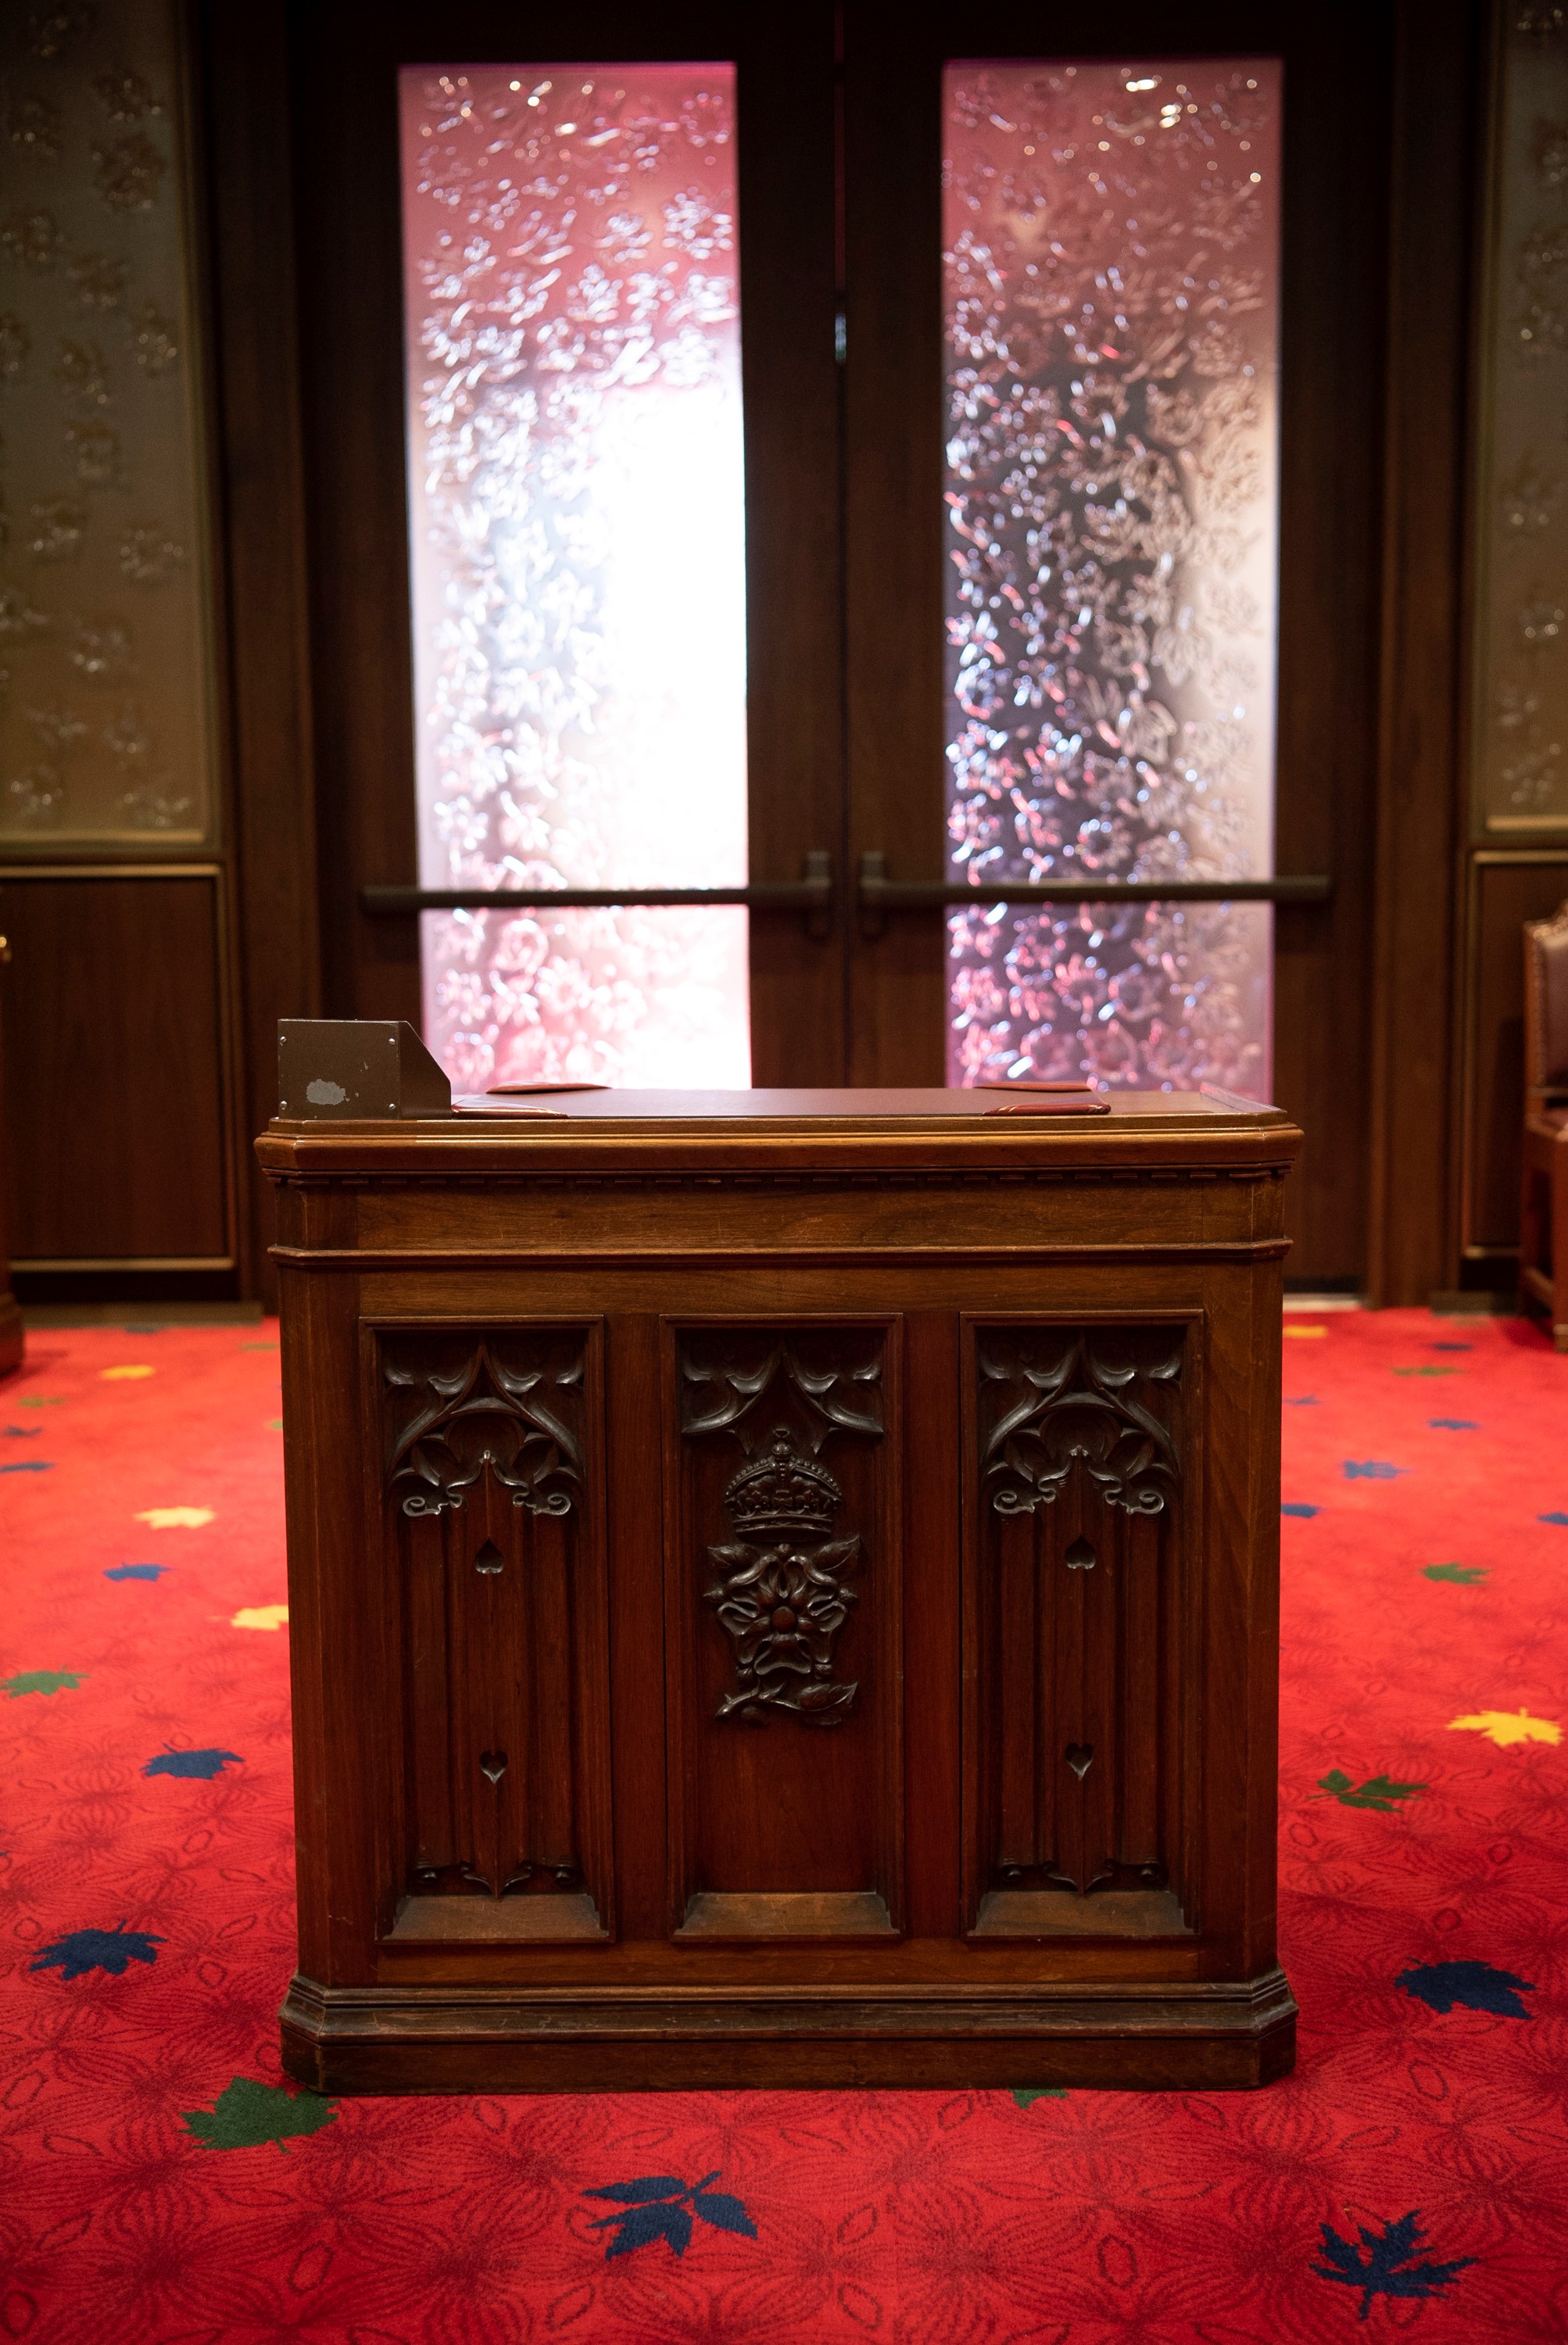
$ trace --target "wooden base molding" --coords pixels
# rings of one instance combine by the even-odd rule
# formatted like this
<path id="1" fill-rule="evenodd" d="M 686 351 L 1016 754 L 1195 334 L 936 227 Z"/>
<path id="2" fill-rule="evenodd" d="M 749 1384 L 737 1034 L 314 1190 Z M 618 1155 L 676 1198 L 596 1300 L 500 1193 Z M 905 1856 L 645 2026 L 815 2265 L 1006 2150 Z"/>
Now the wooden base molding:
<path id="1" fill-rule="evenodd" d="M 1092 2086 L 1145 2089 L 1247 2088 L 1276 2081 L 1294 2066 L 1296 2005 L 1279 1968 L 1254 1981 L 1131 1989 L 1055 1988 L 1000 1995 L 781 1992 L 767 1996 L 740 1990 L 531 1993 L 524 1987 L 412 1994 L 392 1987 L 330 1989 L 296 1976 L 282 2009 L 283 2067 L 293 2079 L 322 2093 L 625 2091 L 630 2089 Z"/>

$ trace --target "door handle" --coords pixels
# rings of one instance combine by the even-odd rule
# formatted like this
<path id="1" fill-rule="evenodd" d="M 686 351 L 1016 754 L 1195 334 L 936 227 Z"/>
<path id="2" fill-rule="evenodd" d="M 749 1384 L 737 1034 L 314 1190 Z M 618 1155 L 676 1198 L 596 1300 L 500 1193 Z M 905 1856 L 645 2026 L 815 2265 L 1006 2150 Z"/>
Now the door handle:
<path id="1" fill-rule="evenodd" d="M 372 883 L 360 889 L 360 909 L 371 918 L 403 917 L 428 910 L 509 908 L 546 910 L 632 907 L 708 907 L 736 905 L 761 910 L 799 910 L 808 935 L 820 941 L 830 936 L 837 893 L 830 852 L 815 848 L 805 855 L 799 880 L 761 880 L 724 888 L 584 888 L 426 889 L 414 886 Z"/>
<path id="2" fill-rule="evenodd" d="M 907 881 L 890 878 L 885 851 L 869 850 L 860 855 L 856 900 L 861 932 L 869 940 L 881 936 L 889 910 L 932 909 L 967 905 L 1046 906 L 1055 904 L 1175 901 L 1196 902 L 1259 901 L 1288 904 L 1323 903 L 1332 897 L 1332 878 L 1319 875 L 1295 875 L 1265 878 L 1128 881 L 1105 878 L 1062 879 L 1054 877 L 1034 882 L 1003 881 Z"/>

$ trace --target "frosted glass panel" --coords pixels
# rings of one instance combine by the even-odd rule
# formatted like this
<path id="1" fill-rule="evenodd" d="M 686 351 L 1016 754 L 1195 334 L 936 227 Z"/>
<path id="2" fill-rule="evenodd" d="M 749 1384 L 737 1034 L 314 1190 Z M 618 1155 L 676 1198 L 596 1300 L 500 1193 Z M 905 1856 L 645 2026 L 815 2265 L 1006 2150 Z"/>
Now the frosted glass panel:
<path id="1" fill-rule="evenodd" d="M 423 916 L 425 1036 L 461 1089 L 528 1079 L 744 1085 L 749 1079 L 746 913 L 741 909 L 548 911 L 552 887 L 732 886 L 747 879 L 743 505 L 733 67 L 706 65 L 406 68 L 402 78 L 411 530 L 421 885 L 539 889 L 540 908 Z"/>
<path id="2" fill-rule="evenodd" d="M 1269 1081 L 1271 917 L 1266 906 L 1180 905 L 1063 908 L 1056 917 L 987 905 L 986 882 L 1037 878 L 1204 879 L 1272 872 L 1278 505 L 1277 415 L 1280 68 L 1277 60 L 958 64 L 945 69 L 944 265 L 948 344 L 948 718 L 950 872 L 975 887 L 976 906 L 951 917 L 950 1080 L 1088 1077 L 1103 1083 L 1184 1089 L 1203 1081 L 1264 1096 Z"/>
<path id="3" fill-rule="evenodd" d="M 1486 360 L 1478 443 L 1478 534 L 1476 766 L 1480 811 L 1490 831 L 1560 829 L 1568 824 L 1568 451 L 1563 439 L 1568 401 L 1568 40 L 1544 10 L 1505 12 L 1499 104 Z"/>
<path id="4" fill-rule="evenodd" d="M 206 838 L 212 828 L 210 688 L 198 395 L 188 274 L 188 161 L 179 98 L 183 15 L 167 0 L 97 0 L 97 6 L 0 7 L 0 85 L 5 92 L 0 165 L 0 836 L 10 848 L 140 840 L 155 851 Z"/>

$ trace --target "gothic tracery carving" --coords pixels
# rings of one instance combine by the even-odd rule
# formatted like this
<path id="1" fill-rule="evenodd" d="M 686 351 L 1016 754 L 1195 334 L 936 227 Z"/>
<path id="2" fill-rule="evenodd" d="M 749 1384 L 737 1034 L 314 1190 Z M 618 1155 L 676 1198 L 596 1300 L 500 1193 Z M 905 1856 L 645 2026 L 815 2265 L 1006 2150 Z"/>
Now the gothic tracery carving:
<path id="1" fill-rule="evenodd" d="M 425 1395 L 424 1404 L 397 1436 L 388 1467 L 387 1483 L 407 1516 L 419 1517 L 461 1507 L 487 1468 L 514 1504 L 537 1514 L 565 1515 L 583 1479 L 581 1444 L 565 1421 L 559 1403 L 582 1386 L 581 1358 L 567 1365 L 511 1366 L 496 1356 L 488 1339 L 483 1339 L 455 1371 L 408 1368 L 388 1362 L 387 1386 Z"/>
<path id="2" fill-rule="evenodd" d="M 1171 1431 L 1139 1395 L 1139 1386 L 1174 1386 L 1181 1376 L 1181 1338 L 1178 1331 L 1161 1348 L 1161 1339 L 1144 1337 L 1120 1359 L 1110 1355 L 1103 1332 L 1032 1329 L 1027 1352 L 996 1339 L 981 1352 L 982 1379 L 1005 1387 L 1004 1406 L 984 1439 L 983 1485 L 996 1513 L 1019 1515 L 1054 1502 L 1080 1462 L 1105 1503 L 1131 1514 L 1162 1513 L 1180 1485 L 1180 1464 Z"/>

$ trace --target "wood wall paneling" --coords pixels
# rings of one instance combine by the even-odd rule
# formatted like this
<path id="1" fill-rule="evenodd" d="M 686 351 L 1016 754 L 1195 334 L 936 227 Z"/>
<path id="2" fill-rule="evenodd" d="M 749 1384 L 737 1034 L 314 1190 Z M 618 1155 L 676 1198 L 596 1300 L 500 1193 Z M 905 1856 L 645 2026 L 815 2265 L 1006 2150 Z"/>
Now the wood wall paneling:
<path id="1" fill-rule="evenodd" d="M 359 910 L 358 891 L 366 881 L 413 882 L 417 876 L 412 652 L 409 623 L 401 238 L 392 11 L 369 21 L 358 10 L 311 5 L 289 8 L 299 330 L 315 749 L 322 1001 L 329 1014 L 422 1020 L 418 917 L 370 920 Z M 429 54 L 432 25 L 423 14 L 406 56 Z"/>
<path id="2" fill-rule="evenodd" d="M 205 291 L 210 323 L 214 463 L 223 628 L 224 733 L 237 927 L 237 1017 L 243 1070 L 236 1105 L 242 1133 L 242 1240 L 248 1292 L 276 1304 L 276 1280 L 267 1252 L 275 1233 L 274 1198 L 254 1170 L 248 1142 L 276 1110 L 276 1020 L 321 1013 L 316 837 L 317 815 L 308 632 L 305 513 L 300 423 L 300 349 L 297 327 L 286 45 L 280 11 L 203 5 L 192 16 L 199 153 L 205 162 Z"/>
<path id="3" fill-rule="evenodd" d="M 1460 1142 L 1462 1259 L 1487 1283 L 1511 1285 L 1519 1241 L 1520 1153 L 1524 1088 L 1522 1051 L 1523 923 L 1549 917 L 1568 896 L 1568 848 L 1481 850 L 1471 858 L 1464 951 L 1464 1059 Z"/>
<path id="4" fill-rule="evenodd" d="M 7 1129 L 24 1137 L 15 1152 L 14 1255 L 19 1269 L 117 1268 L 228 1269 L 233 1258 L 231 1172 L 226 1087 L 220 873 L 212 866 L 156 870 L 37 868 L 0 873 L 0 923 L 11 939 L 5 1113 Z"/>
<path id="5" fill-rule="evenodd" d="M 15 1223 L 12 1182 L 13 1150 L 8 1142 L 11 1129 L 8 1120 L 9 1103 L 5 1084 L 6 992 L 5 979 L 10 952 L 9 941 L 3 931 L 3 913 L 0 909 L 0 1376 L 20 1365 L 24 1350 L 24 1332 L 20 1308 L 12 1294 L 10 1281 L 10 1233 Z"/>
<path id="6" fill-rule="evenodd" d="M 1390 24 L 1386 9 L 1361 12 L 1352 31 L 1339 11 L 1298 23 L 1286 52 L 1279 397 L 1280 520 L 1275 868 L 1283 873 L 1328 873 L 1334 886 L 1329 904 L 1278 908 L 1274 914 L 1274 1098 L 1302 1124 L 1306 1142 L 1286 1193 L 1292 1284 L 1359 1284 L 1366 1265 L 1369 1038 L 1365 1010 L 1371 969 L 1372 852 L 1377 782 L 1380 508 L 1389 165 L 1385 133 L 1391 96 Z M 1268 47 L 1278 36 L 1260 19 L 1254 38 Z M 1344 69 L 1349 42 L 1354 44 L 1356 72 Z"/>
<path id="7" fill-rule="evenodd" d="M 1480 98 L 1484 81 L 1480 0 L 1400 0 L 1396 9 L 1383 534 L 1381 706 L 1374 926 L 1368 1292 L 1376 1304 L 1416 1304 L 1457 1284 L 1450 1141 L 1455 1067 L 1459 845 L 1462 794 L 1467 550 L 1466 445 L 1471 409 L 1472 228 L 1478 188 Z"/>

